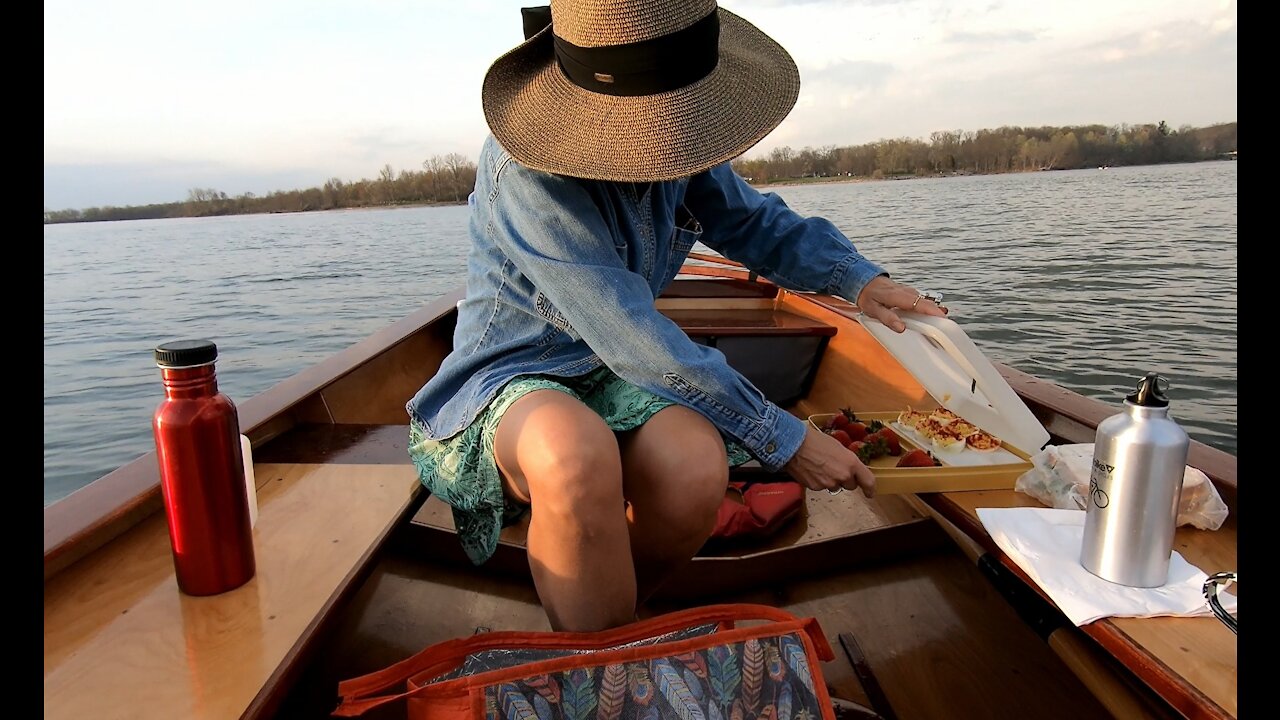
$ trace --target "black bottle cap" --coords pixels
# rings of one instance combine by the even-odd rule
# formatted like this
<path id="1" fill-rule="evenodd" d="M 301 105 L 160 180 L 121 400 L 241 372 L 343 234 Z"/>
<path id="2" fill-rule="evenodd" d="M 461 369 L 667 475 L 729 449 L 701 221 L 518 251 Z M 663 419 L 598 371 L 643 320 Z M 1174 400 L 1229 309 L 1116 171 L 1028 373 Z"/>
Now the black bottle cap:
<path id="1" fill-rule="evenodd" d="M 158 366 L 164 368 L 174 368 L 193 367 L 213 363 L 217 357 L 217 348 L 214 342 L 206 340 L 183 340 L 165 343 L 155 348 L 154 353 L 155 361 Z"/>
<path id="2" fill-rule="evenodd" d="M 1135 405 L 1146 407 L 1165 407 L 1170 404 L 1164 393 L 1169 388 L 1167 379 L 1153 372 L 1149 372 L 1138 383 L 1136 392 L 1126 397 L 1127 401 Z"/>

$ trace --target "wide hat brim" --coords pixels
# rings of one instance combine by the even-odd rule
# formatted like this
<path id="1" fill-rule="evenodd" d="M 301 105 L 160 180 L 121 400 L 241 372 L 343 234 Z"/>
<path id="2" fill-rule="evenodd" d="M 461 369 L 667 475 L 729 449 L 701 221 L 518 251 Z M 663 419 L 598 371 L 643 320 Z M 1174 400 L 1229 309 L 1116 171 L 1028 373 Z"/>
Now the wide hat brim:
<path id="1" fill-rule="evenodd" d="M 497 141 L 521 164 L 537 170 L 589 179 L 636 182 L 662 181 L 693 175 L 741 155 L 775 129 L 794 107 L 800 89 L 799 73 L 793 59 L 783 48 L 756 27 L 720 7 L 719 63 L 707 76 L 683 88 L 653 95 L 615 96 L 585 90 L 569 81 L 555 57 L 551 26 L 547 27 L 495 61 L 485 76 L 481 101 L 488 124 Z"/>

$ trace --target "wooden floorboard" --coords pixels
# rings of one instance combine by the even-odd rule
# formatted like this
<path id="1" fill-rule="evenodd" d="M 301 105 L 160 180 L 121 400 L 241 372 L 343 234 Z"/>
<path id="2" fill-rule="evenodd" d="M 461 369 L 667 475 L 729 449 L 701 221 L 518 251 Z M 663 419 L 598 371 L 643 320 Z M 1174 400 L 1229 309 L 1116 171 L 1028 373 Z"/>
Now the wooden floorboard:
<path id="1" fill-rule="evenodd" d="M 717 598 L 721 602 L 753 602 L 779 606 L 801 616 L 815 616 L 834 646 L 841 632 L 854 635 L 897 718 L 999 720 L 1014 718 L 1056 719 L 1103 718 L 1109 715 L 1045 643 L 1027 627 L 966 558 L 955 549 L 776 587 Z M 860 687 L 854 667 L 837 648 L 837 658 L 822 667 L 833 695 L 856 699 Z M 677 609 L 681 605 L 653 603 L 651 612 Z"/>

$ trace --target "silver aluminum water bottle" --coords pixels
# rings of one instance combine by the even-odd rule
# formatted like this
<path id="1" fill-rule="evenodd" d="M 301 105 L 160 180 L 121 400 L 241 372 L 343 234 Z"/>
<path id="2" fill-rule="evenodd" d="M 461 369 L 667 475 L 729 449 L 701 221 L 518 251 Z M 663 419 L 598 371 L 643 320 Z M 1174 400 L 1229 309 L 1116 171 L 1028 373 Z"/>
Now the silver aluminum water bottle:
<path id="1" fill-rule="evenodd" d="M 1124 411 L 1102 421 L 1097 427 L 1080 563 L 1091 573 L 1112 582 L 1133 587 L 1157 587 L 1166 584 L 1189 445 L 1188 434 L 1168 415 L 1167 380 L 1151 372 L 1138 382 L 1136 393 L 1126 396 Z"/>

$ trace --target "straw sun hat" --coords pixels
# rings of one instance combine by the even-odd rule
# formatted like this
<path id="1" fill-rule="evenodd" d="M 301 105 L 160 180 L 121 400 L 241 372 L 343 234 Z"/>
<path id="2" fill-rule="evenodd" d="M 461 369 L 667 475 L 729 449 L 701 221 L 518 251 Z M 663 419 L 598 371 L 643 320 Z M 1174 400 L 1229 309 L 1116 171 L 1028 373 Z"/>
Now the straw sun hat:
<path id="1" fill-rule="evenodd" d="M 709 0 L 551 0 L 549 8 L 524 8 L 527 40 L 495 61 L 485 76 L 481 98 L 488 125 L 499 143 L 520 163 L 538 170 L 590 179 L 637 182 L 661 181 L 692 175 L 740 155 L 772 131 L 793 108 L 799 93 L 799 73 L 788 52 L 753 25 Z"/>

